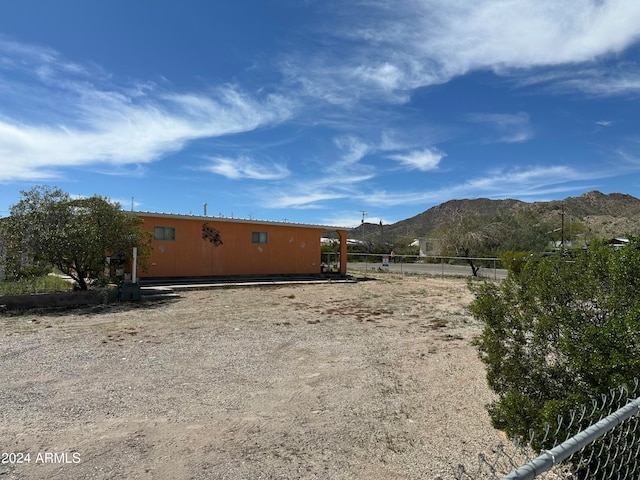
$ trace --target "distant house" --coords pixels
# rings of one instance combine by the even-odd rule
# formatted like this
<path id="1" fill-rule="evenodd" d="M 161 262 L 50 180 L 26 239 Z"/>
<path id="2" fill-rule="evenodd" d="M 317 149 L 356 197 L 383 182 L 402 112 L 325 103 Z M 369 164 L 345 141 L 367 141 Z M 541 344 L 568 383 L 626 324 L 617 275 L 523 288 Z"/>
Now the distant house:
<path id="1" fill-rule="evenodd" d="M 202 216 L 136 212 L 143 220 L 143 228 L 152 235 L 152 250 L 147 270 L 137 273 L 140 278 L 229 276 L 250 275 L 312 275 L 321 273 L 321 239 L 326 231 L 337 231 L 339 239 L 339 273 L 346 274 L 346 248 L 347 230 L 337 227 Z"/>
<path id="2" fill-rule="evenodd" d="M 415 247 L 419 247 L 419 256 L 422 257 L 426 257 L 429 249 L 429 242 L 427 238 L 425 237 L 421 237 L 423 238 L 414 239 L 414 241 L 408 246 Z"/>

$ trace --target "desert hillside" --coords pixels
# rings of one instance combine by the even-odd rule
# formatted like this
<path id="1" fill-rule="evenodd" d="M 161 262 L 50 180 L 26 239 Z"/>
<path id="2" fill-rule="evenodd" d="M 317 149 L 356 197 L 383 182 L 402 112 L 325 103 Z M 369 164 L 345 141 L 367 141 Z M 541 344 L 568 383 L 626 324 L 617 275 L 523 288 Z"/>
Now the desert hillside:
<path id="1" fill-rule="evenodd" d="M 631 234 L 640 234 L 640 199 L 626 194 L 616 193 L 604 194 L 595 190 L 576 197 L 568 197 L 561 201 L 539 202 L 525 202 L 513 199 L 493 200 L 487 198 L 451 200 L 431 208 L 413 217 L 385 226 L 385 235 L 389 238 L 408 236 L 418 237 L 427 236 L 439 225 L 456 212 L 484 215 L 506 214 L 526 211 L 551 224 L 561 224 L 564 212 L 565 228 L 570 229 L 572 223 L 579 222 L 587 228 L 587 233 L 592 236 L 613 237 Z M 354 238 L 362 238 L 362 225 L 350 231 Z M 365 224 L 366 232 L 378 232 L 373 224 Z"/>

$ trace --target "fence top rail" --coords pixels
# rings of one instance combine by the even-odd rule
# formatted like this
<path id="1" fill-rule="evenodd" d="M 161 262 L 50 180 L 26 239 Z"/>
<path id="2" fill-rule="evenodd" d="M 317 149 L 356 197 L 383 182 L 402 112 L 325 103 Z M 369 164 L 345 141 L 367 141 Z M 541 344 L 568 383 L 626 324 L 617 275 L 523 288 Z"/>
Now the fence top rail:
<path id="1" fill-rule="evenodd" d="M 574 436 L 550 450 L 545 451 L 539 456 L 530 462 L 515 470 L 503 478 L 503 480 L 529 480 L 549 470 L 555 465 L 562 462 L 592 442 L 597 438 L 603 435 L 622 423 L 640 412 L 640 397 L 639 397 L 618 410 Z"/>
<path id="2" fill-rule="evenodd" d="M 419 255 L 413 255 L 395 254 L 394 257 L 397 258 L 413 258 L 434 259 L 457 260 L 478 260 L 497 261 L 501 260 L 497 257 L 464 257 L 450 256 L 428 255 L 423 256 Z M 348 255 L 357 256 L 375 257 L 390 256 L 390 253 L 357 253 L 348 253 Z"/>

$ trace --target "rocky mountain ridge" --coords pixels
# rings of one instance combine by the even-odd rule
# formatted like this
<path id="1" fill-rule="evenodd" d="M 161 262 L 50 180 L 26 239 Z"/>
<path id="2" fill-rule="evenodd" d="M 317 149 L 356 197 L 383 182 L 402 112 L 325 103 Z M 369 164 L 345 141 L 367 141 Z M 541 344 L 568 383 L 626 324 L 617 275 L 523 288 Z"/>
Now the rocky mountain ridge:
<path id="1" fill-rule="evenodd" d="M 566 198 L 562 200 L 543 202 L 525 202 L 513 199 L 495 200 L 485 198 L 452 200 L 433 207 L 413 217 L 391 224 L 383 226 L 385 239 L 391 239 L 410 236 L 415 238 L 427 236 L 440 225 L 456 214 L 491 215 L 525 212 L 538 217 L 542 221 L 560 226 L 564 218 L 566 228 L 570 229 L 572 222 L 578 222 L 585 226 L 589 235 L 601 237 L 617 237 L 632 234 L 640 234 L 640 199 L 627 194 L 617 193 L 604 194 L 598 191 L 590 191 L 579 196 Z M 380 226 L 376 224 L 364 223 L 365 237 L 380 235 Z M 352 238 L 362 238 L 362 225 L 349 231 Z"/>

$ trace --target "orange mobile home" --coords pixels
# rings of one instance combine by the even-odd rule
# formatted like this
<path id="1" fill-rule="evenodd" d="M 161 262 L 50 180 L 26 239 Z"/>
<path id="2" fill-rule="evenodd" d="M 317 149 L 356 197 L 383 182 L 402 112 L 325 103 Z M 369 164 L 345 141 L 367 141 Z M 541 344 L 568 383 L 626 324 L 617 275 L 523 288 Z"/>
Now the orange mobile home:
<path id="1" fill-rule="evenodd" d="M 305 275 L 321 273 L 321 236 L 327 229 L 338 232 L 340 239 L 340 273 L 346 274 L 346 230 L 328 226 L 235 219 L 201 216 L 136 212 L 143 220 L 143 229 L 152 234 L 152 250 L 146 271 L 138 272 L 141 278 L 255 275 Z"/>

